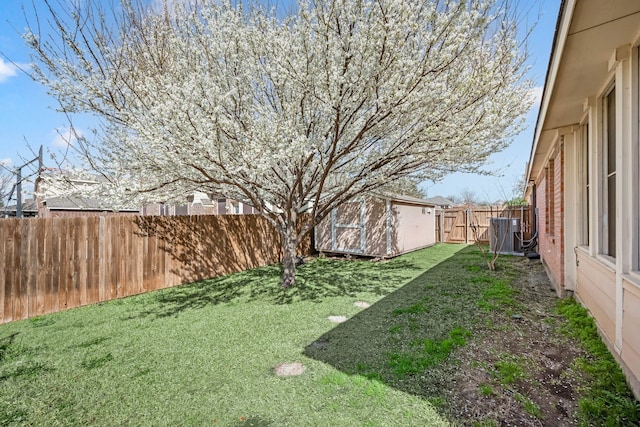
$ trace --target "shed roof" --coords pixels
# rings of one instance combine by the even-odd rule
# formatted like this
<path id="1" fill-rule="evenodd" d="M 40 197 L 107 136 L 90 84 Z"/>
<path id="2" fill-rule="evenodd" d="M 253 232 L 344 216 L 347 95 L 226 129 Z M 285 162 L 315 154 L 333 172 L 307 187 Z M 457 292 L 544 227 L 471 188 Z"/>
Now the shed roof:
<path id="1" fill-rule="evenodd" d="M 453 206 L 457 204 L 451 200 L 441 196 L 437 196 L 429 198 L 424 199 L 438 206 Z"/>
<path id="2" fill-rule="evenodd" d="M 373 195 L 387 200 L 415 204 L 423 206 L 435 207 L 437 205 L 431 201 L 411 196 L 391 194 L 382 193 L 380 194 L 375 194 Z"/>

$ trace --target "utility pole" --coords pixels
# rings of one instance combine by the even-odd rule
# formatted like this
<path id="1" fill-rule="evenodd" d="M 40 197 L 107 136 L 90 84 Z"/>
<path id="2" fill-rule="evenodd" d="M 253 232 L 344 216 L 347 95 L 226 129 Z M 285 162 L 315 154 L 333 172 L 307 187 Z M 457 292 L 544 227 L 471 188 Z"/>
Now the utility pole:
<path id="1" fill-rule="evenodd" d="M 16 168 L 15 175 L 16 173 L 16 184 L 14 187 L 17 193 L 16 196 L 16 218 L 22 218 L 22 183 L 23 179 L 22 174 L 22 169 L 27 166 L 37 161 L 38 163 L 38 168 L 36 173 L 32 173 L 26 176 L 25 179 L 41 172 L 43 165 L 43 148 L 41 144 L 39 151 L 38 156 L 22 165 Z M 9 201 L 11 197 L 13 190 L 9 196 Z"/>
<path id="2" fill-rule="evenodd" d="M 16 186 L 17 195 L 16 200 L 17 200 L 16 207 L 16 218 L 22 218 L 22 169 L 21 167 L 16 169 L 16 181 L 17 179 Z"/>

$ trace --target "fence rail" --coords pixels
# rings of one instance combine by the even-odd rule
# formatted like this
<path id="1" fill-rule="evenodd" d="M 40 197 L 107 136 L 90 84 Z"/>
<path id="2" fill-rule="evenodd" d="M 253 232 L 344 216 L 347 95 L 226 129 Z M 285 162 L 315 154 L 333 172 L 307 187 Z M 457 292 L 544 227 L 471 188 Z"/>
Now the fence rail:
<path id="1" fill-rule="evenodd" d="M 58 218 L 0 219 L 0 300 L 0 324 L 21 319 L 164 288 L 278 262 L 281 258 L 281 241 L 279 233 L 263 218 L 256 215 L 229 216 L 153 217 L 127 216 Z M 309 237 L 298 250 L 305 255 L 312 252 L 312 244 Z"/>
<path id="2" fill-rule="evenodd" d="M 518 207 L 490 207 L 468 208 L 450 208 L 438 212 L 436 220 L 436 238 L 438 242 L 455 243 L 475 243 L 476 240 L 483 244 L 488 244 L 490 240 L 489 229 L 490 219 L 495 217 L 520 219 L 523 233 L 523 238 L 530 239 L 534 228 L 535 221 L 534 208 L 527 206 L 520 206 Z"/>

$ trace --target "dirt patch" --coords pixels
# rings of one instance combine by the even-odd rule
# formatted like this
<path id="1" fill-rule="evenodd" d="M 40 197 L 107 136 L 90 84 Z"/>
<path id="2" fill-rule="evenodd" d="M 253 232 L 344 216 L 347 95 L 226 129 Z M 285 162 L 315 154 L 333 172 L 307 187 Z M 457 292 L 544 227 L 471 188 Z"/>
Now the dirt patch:
<path id="1" fill-rule="evenodd" d="M 577 406 L 577 389 L 583 379 L 572 367 L 577 357 L 585 356 L 574 341 L 560 333 L 559 329 L 564 322 L 563 318 L 555 313 L 557 298 L 539 260 L 515 259 L 513 263 L 520 277 L 514 285 L 517 304 L 505 310 L 495 312 L 485 332 L 474 337 L 467 345 L 456 350 L 452 357 L 460 363 L 451 370 L 451 386 L 447 392 L 448 410 L 454 419 L 464 425 L 541 426 L 574 426 Z"/>
<path id="2" fill-rule="evenodd" d="M 365 309 L 370 307 L 370 304 L 366 302 L 362 301 L 358 301 L 354 303 L 355 306 L 361 308 L 365 308 Z"/>

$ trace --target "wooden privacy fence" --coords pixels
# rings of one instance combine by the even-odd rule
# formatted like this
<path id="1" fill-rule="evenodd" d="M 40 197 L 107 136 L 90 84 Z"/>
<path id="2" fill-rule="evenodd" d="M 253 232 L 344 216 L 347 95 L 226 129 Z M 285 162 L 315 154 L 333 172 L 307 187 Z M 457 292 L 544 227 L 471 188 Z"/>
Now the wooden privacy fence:
<path id="1" fill-rule="evenodd" d="M 520 219 L 524 239 L 530 239 L 534 228 L 535 217 L 533 208 L 529 206 L 519 206 L 517 207 L 485 207 L 463 208 L 451 208 L 438 211 L 436 218 L 436 238 L 438 242 L 455 243 L 475 243 L 477 239 L 481 244 L 488 244 L 490 239 L 489 231 L 490 219 L 494 217 Z M 474 232 L 473 227 L 474 226 L 478 232 Z"/>
<path id="2" fill-rule="evenodd" d="M 262 217 L 255 215 L 224 215 L 226 216 L 146 217 L 131 216 L 11 219 L 0 220 L 0 260 L 3 264 L 0 270 L 0 323 L 21 319 L 164 288 L 278 262 L 281 258 L 281 239 L 279 233 Z M 299 248 L 299 252 L 306 255 L 312 252 L 312 244 L 309 237 Z"/>

